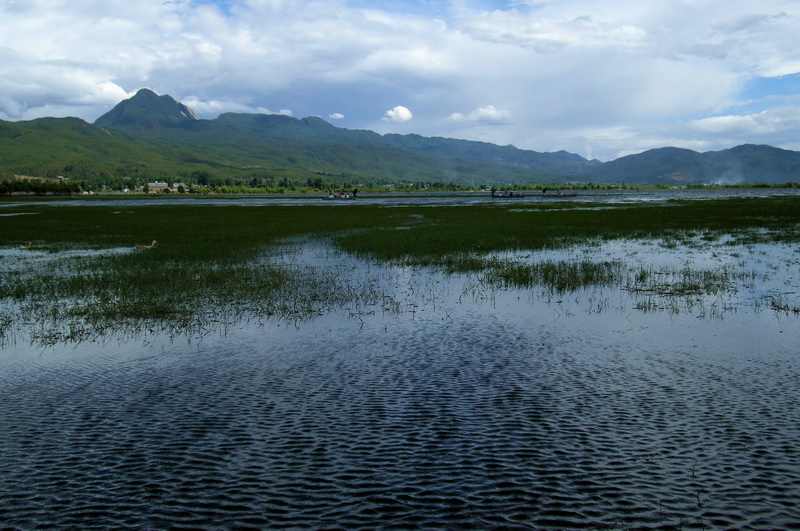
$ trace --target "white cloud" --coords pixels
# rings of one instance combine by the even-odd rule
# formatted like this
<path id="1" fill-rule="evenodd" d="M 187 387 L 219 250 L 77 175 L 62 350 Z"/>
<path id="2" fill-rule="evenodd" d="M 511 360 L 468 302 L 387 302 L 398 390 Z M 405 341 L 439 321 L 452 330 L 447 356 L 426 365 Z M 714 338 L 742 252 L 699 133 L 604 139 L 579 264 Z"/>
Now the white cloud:
<path id="1" fill-rule="evenodd" d="M 504 123 L 510 121 L 511 115 L 508 111 L 496 109 L 493 105 L 489 105 L 477 109 L 465 115 L 457 112 L 450 115 L 449 120 L 456 122 L 472 122 L 495 123 Z"/>
<path id="2" fill-rule="evenodd" d="M 729 115 L 707 118 L 693 121 L 688 124 L 689 128 L 699 133 L 708 133 L 738 136 L 773 134 L 790 134 L 800 138 L 800 107 L 783 107 L 762 111 L 756 114 L 742 115 Z"/>
<path id="3" fill-rule="evenodd" d="M 282 109 L 277 111 L 273 111 L 265 107 L 248 105 L 244 103 L 228 100 L 202 100 L 195 96 L 189 96 L 185 98 L 182 98 L 172 95 L 191 108 L 198 117 L 215 117 L 226 112 L 239 113 L 276 114 L 290 116 L 294 115 L 291 109 Z"/>
<path id="4" fill-rule="evenodd" d="M 412 112 L 407 108 L 403 106 L 397 106 L 387 111 L 384 115 L 383 120 L 387 121 L 400 122 L 406 122 L 412 120 L 413 116 Z"/>
<path id="5" fill-rule="evenodd" d="M 516 0 L 505 2 L 469 0 L 436 3 L 436 9 L 384 10 L 381 6 L 397 3 L 338 0 L 236 0 L 223 10 L 213 3 L 183 0 L 132 2 L 125 0 L 33 0 L 0 2 L 0 118 L 16 120 L 48 115 L 75 115 L 90 121 L 143 86 L 183 101 L 202 117 L 211 118 L 222 112 L 275 112 L 300 116 L 327 115 L 327 109 L 345 109 L 349 125 L 383 131 L 405 121 L 406 132 L 475 139 L 542 151 L 567 150 L 604 158 L 669 143 L 719 149 L 737 142 L 771 143 L 780 147 L 795 146 L 797 103 L 784 96 L 799 91 L 786 89 L 779 108 L 769 93 L 749 94 L 752 81 L 768 76 L 779 86 L 800 72 L 800 5 L 794 0 L 731 0 L 727 2 L 656 0 L 632 3 L 627 0 Z M 388 102 L 405 103 L 386 112 Z M 740 103 L 749 100 L 746 114 Z"/>
<path id="6" fill-rule="evenodd" d="M 647 31 L 636 24 L 620 20 L 604 20 L 586 12 L 572 18 L 554 17 L 550 18 L 533 15 L 526 15 L 514 10 L 483 13 L 463 21 L 463 29 L 478 39 L 532 48 L 544 52 L 553 52 L 566 47 L 632 49 L 643 46 L 647 37 Z"/>
<path id="7" fill-rule="evenodd" d="M 331 113 L 330 115 L 329 113 L 329 118 L 335 120 L 340 120 L 345 118 L 345 115 L 341 113 Z"/>

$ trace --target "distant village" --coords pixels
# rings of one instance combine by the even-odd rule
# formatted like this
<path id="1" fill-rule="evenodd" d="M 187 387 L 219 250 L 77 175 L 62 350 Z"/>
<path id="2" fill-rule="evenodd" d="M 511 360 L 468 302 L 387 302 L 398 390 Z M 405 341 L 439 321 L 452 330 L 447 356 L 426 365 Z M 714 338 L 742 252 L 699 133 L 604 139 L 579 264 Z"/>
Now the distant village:
<path id="1" fill-rule="evenodd" d="M 148 194 L 169 193 L 184 193 L 189 191 L 189 186 L 181 182 L 170 185 L 166 182 L 156 181 L 154 182 L 147 182 L 143 190 Z"/>

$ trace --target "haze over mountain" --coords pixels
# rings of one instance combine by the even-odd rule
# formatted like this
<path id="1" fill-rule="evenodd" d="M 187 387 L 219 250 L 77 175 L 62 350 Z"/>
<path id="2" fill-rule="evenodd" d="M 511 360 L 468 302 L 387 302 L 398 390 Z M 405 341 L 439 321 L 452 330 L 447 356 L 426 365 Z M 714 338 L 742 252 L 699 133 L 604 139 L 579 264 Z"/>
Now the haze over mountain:
<path id="1" fill-rule="evenodd" d="M 50 118 L 21 122 L 0 122 L 0 172 L 31 175 L 54 175 L 69 174 L 86 179 L 96 175 L 108 178 L 159 178 L 176 181 L 198 173 L 236 183 L 297 182 L 344 179 L 357 183 L 434 182 L 492 185 L 582 182 L 644 184 L 778 183 L 800 180 L 800 153 L 767 146 L 744 145 L 721 151 L 700 153 L 691 150 L 665 147 L 603 163 L 565 152 L 544 153 L 481 142 L 415 135 L 381 134 L 370 131 L 338 128 L 318 117 L 295 118 L 277 114 L 225 113 L 212 120 L 198 119 L 190 108 L 167 95 L 160 96 L 148 89 L 142 89 L 131 98 L 121 102 L 90 125 L 76 118 Z"/>

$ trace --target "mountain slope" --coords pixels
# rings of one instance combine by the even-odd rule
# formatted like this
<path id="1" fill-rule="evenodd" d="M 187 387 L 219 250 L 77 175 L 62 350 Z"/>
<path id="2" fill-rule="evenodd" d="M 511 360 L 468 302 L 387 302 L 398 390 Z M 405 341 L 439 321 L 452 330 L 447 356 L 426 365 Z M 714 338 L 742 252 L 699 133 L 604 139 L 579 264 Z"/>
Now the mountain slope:
<path id="1" fill-rule="evenodd" d="M 794 181 L 800 181 L 800 152 L 786 150 L 765 145 L 744 144 L 727 150 L 707 153 L 705 155 L 710 164 L 715 168 L 714 182 L 722 184 L 734 184 L 758 182 L 771 183 L 784 183 Z"/>
<path id="2" fill-rule="evenodd" d="M 177 125 L 183 122 L 197 120 L 192 110 L 188 107 L 178 102 L 168 95 L 160 96 L 148 89 L 140 89 L 135 96 L 116 105 L 113 109 L 96 120 L 94 124 L 103 127 L 139 127 L 158 130 L 165 126 Z"/>
<path id="3" fill-rule="evenodd" d="M 379 134 L 372 131 L 341 129 L 317 117 L 297 118 L 280 115 L 226 113 L 213 120 L 198 120 L 190 109 L 169 96 L 160 96 L 144 88 L 133 97 L 121 102 L 91 125 L 77 118 L 48 118 L 19 122 L 0 122 L 0 173 L 45 176 L 61 175 L 107 184 L 121 181 L 182 180 L 201 173 L 205 181 L 228 184 L 289 183 L 353 182 L 374 184 L 447 182 L 464 185 L 555 184 L 573 181 L 638 184 L 781 183 L 800 180 L 800 153 L 767 146 L 745 145 L 726 150 L 704 153 L 671 147 L 656 149 L 601 164 L 567 152 L 543 153 L 481 142 L 415 135 Z"/>
<path id="4" fill-rule="evenodd" d="M 623 157 L 606 163 L 593 174 L 598 180 L 610 182 L 621 182 L 659 184 L 683 184 L 706 181 L 710 176 L 712 171 L 709 164 L 701 154 L 691 150 L 671 147 L 666 147 L 646 151 L 642 153 Z"/>
<path id="5" fill-rule="evenodd" d="M 194 142 L 250 142 L 259 138 L 272 143 L 278 141 L 285 145 L 294 141 L 317 146 L 332 144 L 357 147 L 362 151 L 365 145 L 377 148 L 383 153 L 393 150 L 425 160 L 438 159 L 430 162 L 431 167 L 458 177 L 465 170 L 464 166 L 476 164 L 483 169 L 487 167 L 507 167 L 515 178 L 525 177 L 525 171 L 538 176 L 580 176 L 597 163 L 588 161 L 577 155 L 561 152 L 557 154 L 541 153 L 519 149 L 513 146 L 499 146 L 487 143 L 443 138 L 428 138 L 417 135 L 380 135 L 371 131 L 341 129 L 317 117 L 296 118 L 280 115 L 225 113 L 213 120 L 197 120 L 188 116 L 184 109 L 189 109 L 167 96 L 157 96 L 151 91 L 142 88 L 132 99 L 123 101 L 96 121 L 95 125 L 144 133 L 150 132 Z M 194 137 L 184 137 L 183 132 L 193 133 Z"/>
<path id="6" fill-rule="evenodd" d="M 722 184 L 767 183 L 777 184 L 800 180 L 800 152 L 785 150 L 770 146 L 745 144 L 726 150 L 702 153 L 680 148 L 659 148 L 624 157 L 605 163 L 593 171 L 591 176 L 599 181 L 606 182 L 678 185 L 683 184 Z"/>
<path id="7" fill-rule="evenodd" d="M 116 174 L 115 170 L 120 167 L 142 168 L 161 164 L 166 165 L 170 164 L 168 156 L 140 141 L 136 136 L 120 131 L 110 131 L 87 123 L 77 118 L 42 118 L 29 121 L 13 122 L 0 122 L 0 172 L 24 175 L 53 177 L 60 175 L 83 179 Z"/>

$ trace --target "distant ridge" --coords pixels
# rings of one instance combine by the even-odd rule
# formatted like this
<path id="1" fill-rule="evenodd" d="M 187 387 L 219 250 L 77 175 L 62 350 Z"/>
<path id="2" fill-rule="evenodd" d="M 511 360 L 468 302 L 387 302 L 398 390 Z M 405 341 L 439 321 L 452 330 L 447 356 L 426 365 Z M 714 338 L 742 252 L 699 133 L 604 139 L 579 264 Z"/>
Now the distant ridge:
<path id="1" fill-rule="evenodd" d="M 375 155 L 385 160 L 377 166 L 394 167 L 400 176 L 409 173 L 397 167 L 405 160 L 410 163 L 409 167 L 428 166 L 429 170 L 416 176 L 421 180 L 431 180 L 432 173 L 440 173 L 439 179 L 456 182 L 462 181 L 459 174 L 468 169 L 471 181 L 475 180 L 474 172 L 496 175 L 498 168 L 505 168 L 515 182 L 526 173 L 561 180 L 566 176 L 574 178 L 584 175 L 588 167 L 601 164 L 567 152 L 545 153 L 482 142 L 416 135 L 380 134 L 366 130 L 350 130 L 337 127 L 318 117 L 297 118 L 276 114 L 224 113 L 212 120 L 198 120 L 191 109 L 169 96 L 160 96 L 148 89 L 141 89 L 135 96 L 118 104 L 94 122 L 97 126 L 119 129 L 134 133 L 148 132 L 168 135 L 175 139 L 186 139 L 186 134 L 193 135 L 191 139 L 195 143 L 199 140 L 240 145 L 265 140 L 306 144 L 301 150 L 307 152 L 312 146 L 322 156 L 333 151 L 362 151 L 366 148 L 376 150 Z M 369 171 L 369 167 L 355 168 L 358 172 Z M 343 154 L 337 153 L 332 156 L 339 159 Z M 410 176 L 411 182 L 417 178 Z"/>
<path id="2" fill-rule="evenodd" d="M 94 124 L 103 127 L 141 127 L 149 129 L 159 129 L 165 126 L 173 126 L 188 121 L 198 120 L 192 109 L 167 95 L 159 96 L 151 90 L 144 88 L 138 91 L 132 98 L 122 101 L 109 111 L 97 119 Z"/>
<path id="3" fill-rule="evenodd" d="M 731 185 L 750 183 L 769 183 L 776 184 L 800 181 L 800 152 L 782 149 L 767 145 L 744 144 L 725 150 L 700 153 L 691 150 L 671 147 L 659 148 L 628 156 L 604 163 L 591 174 L 592 178 L 601 182 L 659 184 L 676 186 L 692 184 L 708 184 Z"/>
<path id="4" fill-rule="evenodd" d="M 380 134 L 367 130 L 351 130 L 337 127 L 318 117 L 296 118 L 278 114 L 225 113 L 214 119 L 198 119 L 190 108 L 169 96 L 144 88 L 90 124 L 76 118 L 42 118 L 29 121 L 9 122 L 0 120 L 0 175 L 59 176 L 108 184 L 123 181 L 131 187 L 145 179 L 195 180 L 216 184 L 278 187 L 293 189 L 339 183 L 362 183 L 377 186 L 398 184 L 423 189 L 433 183 L 451 187 L 504 186 L 580 183 L 681 186 L 715 184 L 779 184 L 800 182 L 800 152 L 763 145 L 745 144 L 724 150 L 703 153 L 674 147 L 658 148 L 603 163 L 563 151 L 539 152 L 483 142 L 408 134 Z"/>

